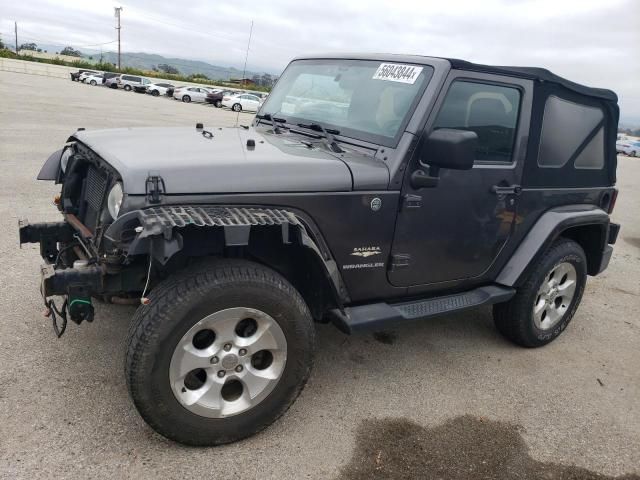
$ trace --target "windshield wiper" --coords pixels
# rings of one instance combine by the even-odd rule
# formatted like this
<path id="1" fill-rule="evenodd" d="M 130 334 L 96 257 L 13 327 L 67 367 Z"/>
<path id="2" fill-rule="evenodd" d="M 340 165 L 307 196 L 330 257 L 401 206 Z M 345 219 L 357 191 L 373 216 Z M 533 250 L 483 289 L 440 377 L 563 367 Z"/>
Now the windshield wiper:
<path id="1" fill-rule="evenodd" d="M 324 135 L 324 138 L 329 149 L 335 153 L 344 153 L 344 150 L 340 147 L 335 139 L 334 135 L 339 135 L 341 131 L 334 129 L 326 129 L 321 125 L 317 123 L 313 123 L 309 124 L 298 123 L 297 126 L 308 129 L 320 132 Z"/>
<path id="2" fill-rule="evenodd" d="M 273 131 L 276 135 L 280 133 L 279 127 L 276 123 L 286 123 L 286 118 L 279 118 L 275 116 L 280 112 L 277 112 L 272 114 L 268 113 L 261 115 L 255 115 L 260 120 L 267 120 L 271 122 L 273 127 Z"/>

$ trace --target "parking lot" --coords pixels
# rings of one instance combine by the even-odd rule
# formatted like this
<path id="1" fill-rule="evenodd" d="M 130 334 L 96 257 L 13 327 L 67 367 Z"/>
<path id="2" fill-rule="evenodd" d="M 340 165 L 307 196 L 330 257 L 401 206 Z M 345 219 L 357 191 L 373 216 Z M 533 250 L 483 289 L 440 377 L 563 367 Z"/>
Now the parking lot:
<path id="1" fill-rule="evenodd" d="M 251 123 L 252 115 L 129 92 L 85 85 L 57 78 L 0 72 L 0 258 L 0 478 L 225 478 L 260 479 L 455 478 L 549 478 L 604 478 L 595 475 L 640 474 L 640 348 L 640 159 L 619 157 L 619 198 L 613 218 L 623 226 L 608 271 L 589 280 L 582 305 L 564 335 L 545 348 L 527 350 L 512 345 L 494 330 L 490 308 L 432 320 L 376 335 L 346 336 L 330 326 L 318 325 L 318 345 L 313 373 L 305 390 L 286 415 L 262 433 L 240 443 L 204 449 L 181 447 L 155 434 L 138 415 L 128 397 L 123 372 L 124 341 L 134 307 L 96 304 L 96 321 L 78 326 L 71 323 L 64 337 L 56 339 L 38 291 L 40 257 L 36 245 L 18 247 L 17 220 L 24 217 L 33 222 L 58 220 L 52 201 L 58 187 L 34 180 L 44 160 L 77 129 L 152 126 L 226 126 Z"/>

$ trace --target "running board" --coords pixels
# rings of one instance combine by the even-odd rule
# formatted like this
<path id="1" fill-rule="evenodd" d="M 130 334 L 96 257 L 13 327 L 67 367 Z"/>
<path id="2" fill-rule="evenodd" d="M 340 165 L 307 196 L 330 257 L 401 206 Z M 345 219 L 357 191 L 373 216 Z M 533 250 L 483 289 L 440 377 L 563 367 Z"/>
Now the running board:
<path id="1" fill-rule="evenodd" d="M 507 301 L 511 299 L 516 292 L 513 288 L 492 285 L 477 288 L 473 290 L 457 294 L 394 304 L 382 303 L 377 303 L 344 308 L 344 314 L 338 310 L 333 310 L 333 321 L 340 330 L 348 334 L 361 331 L 383 329 L 409 321 L 419 319 L 431 318 L 451 313 L 458 312 L 483 305 L 493 304 Z"/>

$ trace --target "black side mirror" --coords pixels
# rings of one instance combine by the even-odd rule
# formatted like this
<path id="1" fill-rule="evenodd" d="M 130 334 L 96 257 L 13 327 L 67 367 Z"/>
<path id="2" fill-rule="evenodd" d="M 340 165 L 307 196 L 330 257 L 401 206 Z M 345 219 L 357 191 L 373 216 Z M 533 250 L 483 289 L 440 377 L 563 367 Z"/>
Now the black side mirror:
<path id="1" fill-rule="evenodd" d="M 439 179 L 439 168 L 462 170 L 467 170 L 473 167 L 478 139 L 476 132 L 444 128 L 433 131 L 424 142 L 420 151 L 420 161 L 422 165 L 429 165 L 429 170 L 427 174 L 423 168 L 416 169 L 411 176 L 411 183 L 414 188 L 436 187 Z"/>

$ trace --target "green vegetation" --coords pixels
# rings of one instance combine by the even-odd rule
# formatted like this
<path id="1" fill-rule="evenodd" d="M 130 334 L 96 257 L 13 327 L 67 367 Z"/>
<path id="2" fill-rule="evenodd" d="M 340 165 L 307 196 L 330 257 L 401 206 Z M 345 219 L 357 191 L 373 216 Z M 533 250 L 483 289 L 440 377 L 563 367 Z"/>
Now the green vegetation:
<path id="1" fill-rule="evenodd" d="M 80 69 L 86 69 L 97 70 L 107 72 L 116 72 L 153 78 L 160 78 L 173 81 L 177 83 L 182 82 L 192 82 L 207 85 L 237 88 L 241 85 L 226 81 L 208 79 L 207 75 L 197 73 L 189 76 L 177 74 L 166 73 L 162 71 L 145 70 L 129 67 L 124 67 L 119 70 L 115 64 L 96 62 L 80 59 L 72 61 L 67 61 L 56 58 L 52 59 L 35 57 L 27 54 L 17 55 L 12 51 L 5 48 L 0 50 L 0 58 L 8 58 L 27 61 L 74 67 Z M 257 91 L 269 92 L 271 88 L 257 85 L 244 88 L 248 88 Z M 63 54 L 64 50 L 59 54 Z"/>

